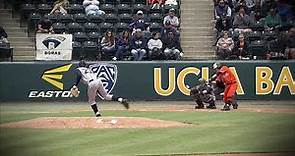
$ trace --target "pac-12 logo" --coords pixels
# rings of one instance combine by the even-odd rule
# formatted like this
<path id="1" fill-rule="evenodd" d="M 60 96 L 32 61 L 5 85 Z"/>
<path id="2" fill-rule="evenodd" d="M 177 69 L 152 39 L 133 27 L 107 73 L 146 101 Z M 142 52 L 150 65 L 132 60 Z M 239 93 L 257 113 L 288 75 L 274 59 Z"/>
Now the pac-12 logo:
<path id="1" fill-rule="evenodd" d="M 116 83 L 117 77 L 117 66 L 112 64 L 93 64 L 88 67 L 93 71 L 93 72 L 97 74 L 97 78 L 99 78 L 102 82 L 104 87 L 107 92 L 107 93 L 111 93 Z M 98 96 L 102 99 L 104 98 L 98 93 Z"/>
<path id="2" fill-rule="evenodd" d="M 61 36 L 52 36 L 45 38 L 42 42 L 45 47 L 46 45 L 47 49 L 54 49 L 58 47 L 61 43 L 62 42 L 66 39 L 65 37 Z"/>

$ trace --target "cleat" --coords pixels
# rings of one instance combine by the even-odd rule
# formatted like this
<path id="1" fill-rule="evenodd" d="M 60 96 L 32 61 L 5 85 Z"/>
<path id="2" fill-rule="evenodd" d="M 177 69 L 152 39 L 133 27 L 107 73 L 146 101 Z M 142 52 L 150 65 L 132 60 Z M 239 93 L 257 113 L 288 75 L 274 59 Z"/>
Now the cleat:
<path id="1" fill-rule="evenodd" d="M 127 100 L 128 99 L 123 99 L 121 103 L 126 109 L 129 109 L 129 104 Z"/>
<path id="2" fill-rule="evenodd" d="M 197 105 L 196 104 L 195 109 L 204 109 L 204 105 Z"/>
<path id="3" fill-rule="evenodd" d="M 238 104 L 233 104 L 233 109 L 238 109 Z"/>
<path id="4" fill-rule="evenodd" d="M 216 109 L 216 105 L 209 105 L 205 108 L 210 109 Z"/>
<path id="5" fill-rule="evenodd" d="M 102 123 L 103 122 L 103 118 L 102 118 L 101 114 L 96 114 L 96 123 Z"/>
<path id="6" fill-rule="evenodd" d="M 230 105 L 229 104 L 225 104 L 221 110 L 222 111 L 229 111 L 230 109 Z"/>

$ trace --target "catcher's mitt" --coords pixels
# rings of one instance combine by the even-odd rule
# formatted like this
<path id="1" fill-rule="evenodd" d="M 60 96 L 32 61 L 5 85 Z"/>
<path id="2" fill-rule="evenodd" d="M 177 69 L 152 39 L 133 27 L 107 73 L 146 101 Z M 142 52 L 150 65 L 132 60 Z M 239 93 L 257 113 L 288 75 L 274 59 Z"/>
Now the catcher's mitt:
<path id="1" fill-rule="evenodd" d="M 76 86 L 75 85 L 71 88 L 70 92 L 71 90 L 71 94 L 75 97 L 78 97 L 80 92 Z"/>

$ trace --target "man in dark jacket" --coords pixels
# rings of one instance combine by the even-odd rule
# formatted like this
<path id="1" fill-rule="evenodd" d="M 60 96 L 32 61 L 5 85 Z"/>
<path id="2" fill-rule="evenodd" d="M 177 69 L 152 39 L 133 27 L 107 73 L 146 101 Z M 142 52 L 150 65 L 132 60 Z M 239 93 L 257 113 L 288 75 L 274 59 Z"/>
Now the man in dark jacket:
<path id="1" fill-rule="evenodd" d="M 139 29 L 137 29 L 134 36 L 132 38 L 130 43 L 131 45 L 131 52 L 133 56 L 135 61 L 139 61 L 143 59 L 143 58 L 146 53 L 147 46 L 147 42 L 146 38 L 142 35 L 142 31 Z"/>
<path id="2" fill-rule="evenodd" d="M 164 52 L 166 59 L 173 59 L 180 60 L 183 55 L 181 45 L 180 47 L 180 42 L 178 38 L 175 36 L 173 32 L 169 32 L 167 37 L 164 38 L 163 41 Z"/>

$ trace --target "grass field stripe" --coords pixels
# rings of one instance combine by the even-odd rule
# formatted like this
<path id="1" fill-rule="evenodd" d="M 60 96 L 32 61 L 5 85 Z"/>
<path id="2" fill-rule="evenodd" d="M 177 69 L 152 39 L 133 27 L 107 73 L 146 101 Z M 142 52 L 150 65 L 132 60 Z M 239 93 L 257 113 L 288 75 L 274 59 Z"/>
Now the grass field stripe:
<path id="1" fill-rule="evenodd" d="M 65 72 L 69 70 L 71 68 L 72 64 L 67 65 L 63 66 L 53 69 L 49 70 L 43 73 L 47 74 L 54 73 Z"/>
<path id="2" fill-rule="evenodd" d="M 58 88 L 62 90 L 63 90 L 63 83 L 60 82 L 50 78 L 45 75 L 44 76 L 43 74 L 42 79 L 48 82 Z"/>

